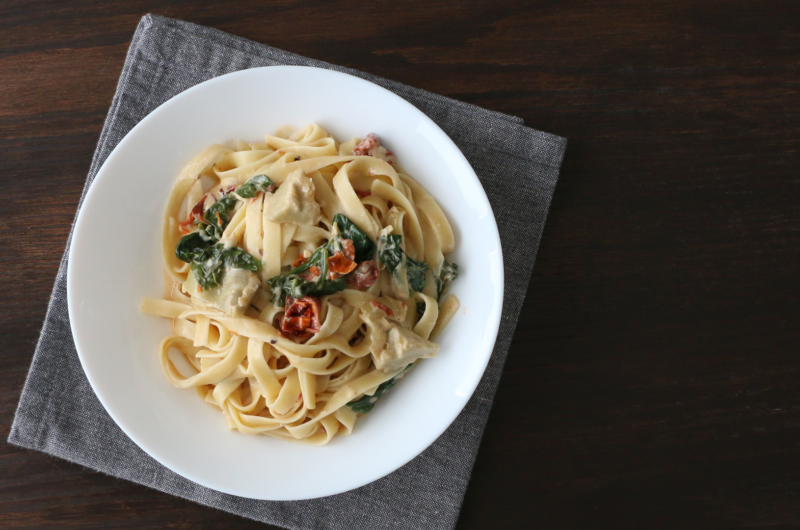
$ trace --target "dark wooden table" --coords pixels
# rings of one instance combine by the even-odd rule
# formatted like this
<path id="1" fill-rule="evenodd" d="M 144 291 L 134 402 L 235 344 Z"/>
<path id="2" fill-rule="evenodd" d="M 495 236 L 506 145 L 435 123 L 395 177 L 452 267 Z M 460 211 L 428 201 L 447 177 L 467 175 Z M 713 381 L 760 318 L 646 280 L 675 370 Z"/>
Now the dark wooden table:
<path id="1" fill-rule="evenodd" d="M 463 507 L 457 529 L 510 528 L 797 528 L 800 524 L 800 144 L 800 4 L 796 1 L 495 1 L 468 5 L 457 0 L 405 6 L 395 2 L 301 2 L 144 0 L 28 2 L 5 0 L 0 5 L 0 240 L 2 250 L 0 321 L 0 436 L 7 436 L 89 164 L 136 24 L 146 12 L 185 19 L 308 56 L 355 68 L 526 119 L 534 127 L 570 138 L 570 142 L 515 339 Z M 261 528 L 265 526 L 90 471 L 44 455 L 0 443 L 0 527 L 142 528 Z"/>

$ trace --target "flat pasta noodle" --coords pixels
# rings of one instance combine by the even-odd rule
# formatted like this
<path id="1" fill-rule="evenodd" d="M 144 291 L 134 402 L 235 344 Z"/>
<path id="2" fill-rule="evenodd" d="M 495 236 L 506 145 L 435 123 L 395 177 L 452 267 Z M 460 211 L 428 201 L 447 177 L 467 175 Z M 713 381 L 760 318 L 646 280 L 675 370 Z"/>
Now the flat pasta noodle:
<path id="1" fill-rule="evenodd" d="M 247 435 L 265 435 L 318 446 L 353 432 L 359 416 L 368 413 L 379 399 L 421 359 L 435 356 L 439 347 L 431 341 L 439 336 L 460 307 L 455 295 L 442 296 L 458 270 L 445 256 L 456 248 L 452 227 L 433 197 L 397 164 L 395 157 L 374 134 L 340 143 L 316 123 L 297 130 L 287 126 L 262 141 L 211 145 L 190 161 L 177 177 L 166 203 L 161 240 L 166 283 L 165 298 L 143 298 L 141 312 L 170 320 L 172 332 L 158 344 L 159 361 L 167 381 L 178 388 L 194 388 L 200 399 L 222 413 L 229 428 Z"/>

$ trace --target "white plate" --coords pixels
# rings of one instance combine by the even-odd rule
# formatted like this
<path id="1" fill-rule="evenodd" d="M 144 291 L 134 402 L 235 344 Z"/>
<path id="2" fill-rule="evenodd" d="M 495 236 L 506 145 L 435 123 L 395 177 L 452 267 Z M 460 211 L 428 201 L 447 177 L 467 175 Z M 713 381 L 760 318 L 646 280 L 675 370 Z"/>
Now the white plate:
<path id="1" fill-rule="evenodd" d="M 79 357 L 93 389 L 112 418 L 135 443 L 166 467 L 197 483 L 222 492 L 255 499 L 294 500 L 326 496 L 350 490 L 387 475 L 421 453 L 445 431 L 466 404 L 484 372 L 496 338 L 502 308 L 504 275 L 499 234 L 487 197 L 468 161 L 442 130 L 411 104 L 381 87 L 349 75 L 317 68 L 281 66 L 246 70 L 215 78 L 179 94 L 146 117 L 121 141 L 100 170 L 78 216 L 69 257 L 68 280 L 69 315 Z M 454 227 L 458 246 L 452 258 L 460 265 L 460 276 L 451 288 L 463 305 L 438 341 L 441 347 L 438 357 L 423 361 L 366 416 L 358 420 L 353 436 L 337 438 L 325 447 L 311 447 L 266 437 L 247 436 L 227 430 L 223 416 L 200 401 L 194 391 L 172 388 L 160 369 L 156 346 L 169 331 L 168 321 L 138 313 L 142 296 L 161 296 L 163 285 L 159 230 L 167 196 L 180 169 L 197 153 L 210 144 L 240 139 L 258 142 L 284 124 L 299 126 L 316 121 L 341 142 L 373 131 L 393 150 L 401 164 L 437 199 Z"/>

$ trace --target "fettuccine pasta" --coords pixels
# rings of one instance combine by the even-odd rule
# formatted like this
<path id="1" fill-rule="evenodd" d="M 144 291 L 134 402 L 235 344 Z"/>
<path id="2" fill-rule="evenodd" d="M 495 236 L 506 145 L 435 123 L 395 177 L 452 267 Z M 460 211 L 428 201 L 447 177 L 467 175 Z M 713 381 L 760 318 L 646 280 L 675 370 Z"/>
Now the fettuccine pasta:
<path id="1" fill-rule="evenodd" d="M 228 427 L 246 434 L 268 435 L 319 446 L 352 432 L 358 416 L 370 412 L 380 398 L 421 359 L 435 356 L 440 348 L 433 341 L 458 310 L 459 300 L 446 293 L 459 268 L 444 257 L 455 249 L 455 240 L 450 224 L 433 197 L 402 168 L 374 134 L 340 144 L 321 127 L 314 123 L 296 131 L 286 126 L 262 142 L 209 146 L 179 173 L 167 202 L 161 237 L 166 283 L 164 299 L 144 298 L 142 312 L 172 320 L 172 333 L 159 344 L 159 359 L 168 382 L 179 388 L 194 388 L 201 399 L 224 414 Z"/>

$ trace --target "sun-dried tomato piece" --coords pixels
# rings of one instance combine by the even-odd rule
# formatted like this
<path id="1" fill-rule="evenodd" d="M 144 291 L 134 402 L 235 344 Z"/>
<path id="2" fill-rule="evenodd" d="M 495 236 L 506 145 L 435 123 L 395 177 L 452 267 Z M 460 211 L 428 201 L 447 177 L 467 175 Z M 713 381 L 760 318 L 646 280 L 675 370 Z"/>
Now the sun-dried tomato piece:
<path id="1" fill-rule="evenodd" d="M 355 259 L 355 248 L 352 240 L 348 239 L 341 239 L 342 251 L 335 251 L 333 255 L 327 258 L 328 267 L 329 269 L 327 278 L 332 280 L 337 279 L 353 271 L 357 266 Z"/>
<path id="2" fill-rule="evenodd" d="M 292 267 L 292 268 L 296 268 L 298 267 L 307 261 L 307 259 L 305 257 L 301 256 L 299 258 L 293 262 Z"/>
<path id="3" fill-rule="evenodd" d="M 355 286 L 359 289 L 366 289 L 373 285 L 377 280 L 380 274 L 380 272 L 375 261 L 371 260 L 362 262 L 355 270 L 354 277 Z"/>
<path id="4" fill-rule="evenodd" d="M 371 195 L 371 192 L 369 191 L 354 190 L 358 196 L 358 197 L 363 199 L 364 198 Z"/>
<path id="5" fill-rule="evenodd" d="M 287 295 L 285 303 L 285 312 L 280 323 L 280 330 L 284 333 L 296 336 L 302 336 L 308 333 L 317 333 L 320 329 L 320 321 L 319 316 L 321 308 L 321 303 L 319 298 L 311 296 L 307 296 L 297 299 Z"/>
<path id="6" fill-rule="evenodd" d="M 319 267 L 315 266 L 311 266 L 306 272 L 302 274 L 302 278 L 306 281 L 311 282 L 316 282 L 320 277 L 322 273 Z"/>
<path id="7" fill-rule="evenodd" d="M 190 233 L 189 227 L 193 224 L 195 220 L 202 220 L 204 212 L 204 207 L 206 196 L 203 196 L 200 200 L 192 209 L 186 221 L 179 224 L 179 230 L 182 234 L 186 234 Z"/>
<path id="8" fill-rule="evenodd" d="M 383 304 L 379 302 L 375 301 L 371 301 L 370 303 L 374 308 L 382 311 L 388 316 L 392 316 L 393 312 L 390 308 Z"/>
<path id="9" fill-rule="evenodd" d="M 328 258 L 327 261 L 329 269 L 328 275 L 328 279 L 336 279 L 353 271 L 357 266 L 356 262 L 349 259 L 341 252 L 336 251 L 334 255 Z"/>
<path id="10" fill-rule="evenodd" d="M 311 319 L 308 317 L 291 317 L 289 318 L 284 318 L 282 321 L 282 331 L 289 333 L 296 333 L 298 332 L 305 333 L 311 324 Z"/>

